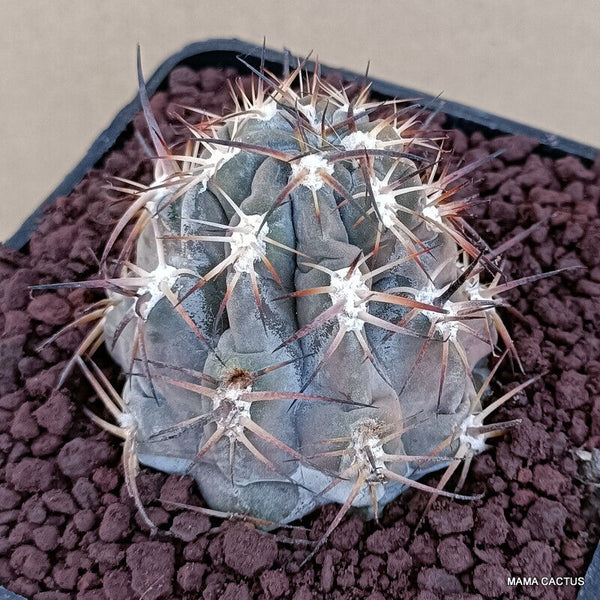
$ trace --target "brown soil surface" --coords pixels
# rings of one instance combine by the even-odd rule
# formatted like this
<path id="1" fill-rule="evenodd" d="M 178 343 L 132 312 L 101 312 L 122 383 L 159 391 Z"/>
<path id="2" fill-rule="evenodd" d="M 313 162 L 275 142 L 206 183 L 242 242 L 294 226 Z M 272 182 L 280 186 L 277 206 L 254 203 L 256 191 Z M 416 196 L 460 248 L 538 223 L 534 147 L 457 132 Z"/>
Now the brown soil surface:
<path id="1" fill-rule="evenodd" d="M 164 501 L 203 505 L 192 480 L 142 469 L 138 479 L 144 503 L 161 532 L 151 539 L 128 497 L 120 464 L 120 443 L 93 425 L 80 409 L 94 396 L 75 374 L 61 391 L 54 391 L 58 376 L 85 331 L 69 332 L 41 350 L 37 346 L 101 296 L 82 290 L 30 294 L 28 285 L 93 277 L 95 260 L 125 203 L 111 202 L 105 186 L 108 174 L 150 183 L 152 167 L 134 136 L 109 155 L 101 169 L 93 169 L 67 198 L 62 198 L 50 209 L 24 254 L 0 247 L 0 584 L 33 600 L 221 599 L 280 598 L 462 600 L 481 598 L 574 599 L 577 586 L 507 586 L 507 576 L 583 576 L 599 536 L 597 507 L 592 506 L 593 488 L 580 479 L 574 448 L 600 446 L 600 217 L 600 163 L 587 168 L 575 157 L 555 159 L 538 155 L 533 141 L 516 136 L 486 140 L 481 133 L 453 132 L 455 155 L 470 162 L 503 147 L 506 151 L 480 169 L 473 184 L 488 201 L 472 209 L 472 225 L 493 247 L 541 220 L 546 223 L 507 252 L 505 272 L 514 278 L 568 266 L 584 267 L 521 288 L 506 295 L 525 320 L 505 314 L 527 373 L 543 375 L 536 383 L 510 401 L 496 416 L 496 420 L 523 419 L 519 426 L 473 462 L 465 493 L 483 494 L 483 499 L 467 503 L 439 500 L 421 521 L 428 495 L 409 491 L 386 507 L 381 528 L 354 515 L 347 516 L 312 562 L 299 568 L 309 549 L 283 541 L 282 536 L 316 540 L 323 533 L 339 508 L 328 505 L 303 521 L 308 529 L 265 534 L 240 523 L 219 521 L 170 505 Z M 169 143 L 181 132 L 174 115 L 180 105 L 195 105 L 220 114 L 230 95 L 224 81 L 235 73 L 208 69 L 198 73 L 182 67 L 171 73 L 169 90 L 156 93 L 151 103 Z M 505 366 L 493 391 L 497 396 L 525 379 Z M 116 380 L 117 373 L 107 359 L 104 365 Z M 139 115 L 134 126 L 146 134 Z M 438 478 L 433 474 L 424 481 L 434 486 Z"/>

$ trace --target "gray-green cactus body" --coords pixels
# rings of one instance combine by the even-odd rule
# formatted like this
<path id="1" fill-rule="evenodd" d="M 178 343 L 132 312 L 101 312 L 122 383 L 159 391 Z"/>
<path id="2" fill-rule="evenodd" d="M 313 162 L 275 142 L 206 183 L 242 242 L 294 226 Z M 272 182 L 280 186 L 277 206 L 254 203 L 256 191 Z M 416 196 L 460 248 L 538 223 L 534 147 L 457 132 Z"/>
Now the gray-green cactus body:
<path id="1" fill-rule="evenodd" d="M 126 407 L 137 423 L 136 446 L 139 461 L 165 471 L 192 473 L 209 506 L 226 512 L 243 513 L 277 522 L 288 522 L 329 501 L 343 503 L 353 493 L 353 506 L 372 507 L 374 489 L 378 510 L 407 487 L 401 477 L 415 478 L 448 462 L 423 460 L 460 429 L 473 408 L 474 387 L 470 376 L 475 362 L 492 349 L 485 345 L 486 316 L 479 312 L 468 326 L 477 333 L 478 351 L 465 355 L 463 335 L 452 321 L 439 321 L 453 311 L 434 302 L 461 273 L 460 250 L 431 203 L 439 189 L 417 173 L 419 165 L 401 154 L 407 144 L 395 123 L 370 118 L 360 106 L 351 111 L 338 97 L 326 98 L 324 93 L 297 97 L 283 90 L 257 104 L 256 111 L 227 118 L 212 131 L 222 144 L 204 134 L 187 172 L 163 191 L 147 191 L 149 223 L 138 241 L 135 264 L 157 277 L 134 297 L 121 300 L 107 315 L 106 335 L 113 357 L 127 370 L 134 366 L 123 391 Z M 450 300 L 455 304 L 467 298 L 459 288 Z M 441 454 L 450 458 L 457 444 L 447 444 Z M 422 304 L 420 309 L 393 299 L 408 299 Z M 195 183 L 173 201 L 183 184 Z"/>

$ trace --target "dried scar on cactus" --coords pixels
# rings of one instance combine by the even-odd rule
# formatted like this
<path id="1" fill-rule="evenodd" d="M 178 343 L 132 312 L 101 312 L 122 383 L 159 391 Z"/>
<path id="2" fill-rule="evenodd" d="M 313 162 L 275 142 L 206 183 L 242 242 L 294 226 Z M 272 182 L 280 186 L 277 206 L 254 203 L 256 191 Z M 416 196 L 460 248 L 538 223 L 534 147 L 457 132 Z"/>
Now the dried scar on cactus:
<path id="1" fill-rule="evenodd" d="M 336 89 L 316 72 L 308 74 L 301 65 L 284 77 L 246 65 L 254 73 L 250 91 L 239 82 L 230 86 L 235 109 L 224 116 L 206 113 L 199 107 L 185 107 L 179 118 L 186 134 L 180 145 L 169 148 L 151 111 L 140 70 L 140 97 L 154 153 L 155 177 L 150 186 L 115 178 L 112 189 L 129 201 L 100 258 L 100 274 L 93 281 L 37 286 L 45 289 L 72 286 L 106 289 L 106 298 L 66 329 L 90 323 L 92 328 L 63 375 L 79 364 L 101 402 L 89 416 L 100 426 L 123 439 L 126 483 L 147 525 L 154 528 L 141 503 L 135 482 L 138 462 L 167 472 L 193 474 L 212 515 L 240 515 L 262 526 L 293 522 L 324 503 L 337 502 L 341 507 L 311 557 L 352 507 L 376 519 L 384 506 L 409 487 L 463 501 L 473 498 L 445 489 L 451 475 L 460 468 L 459 490 L 474 454 L 485 450 L 488 439 L 501 434 L 516 422 L 486 423 L 495 410 L 534 380 L 529 380 L 495 399 L 484 398 L 503 355 L 521 366 L 503 317 L 503 292 L 553 273 L 506 282 L 498 255 L 518 239 L 495 250 L 484 244 L 464 219 L 464 211 L 477 200 L 459 193 L 482 161 L 452 170 L 443 138 L 423 127 L 423 111 L 399 100 L 370 102 L 368 85 Z M 120 393 L 91 359 L 102 343 L 124 371 L 127 381 Z M 423 474 L 445 468 L 440 484 L 434 488 L 419 482 Z M 199 125 L 185 120 L 190 110 L 202 115 Z"/>

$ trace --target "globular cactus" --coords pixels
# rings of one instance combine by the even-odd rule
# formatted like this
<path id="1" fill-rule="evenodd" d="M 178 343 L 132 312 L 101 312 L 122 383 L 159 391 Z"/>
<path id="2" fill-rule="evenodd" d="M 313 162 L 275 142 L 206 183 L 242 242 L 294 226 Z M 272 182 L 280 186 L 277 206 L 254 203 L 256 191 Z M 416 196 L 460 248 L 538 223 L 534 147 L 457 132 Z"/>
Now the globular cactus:
<path id="1" fill-rule="evenodd" d="M 99 319 L 75 357 L 117 424 L 89 413 L 95 421 L 125 440 L 125 471 L 130 489 L 143 513 L 135 485 L 137 461 L 163 471 L 193 474 L 208 506 L 224 513 L 247 514 L 261 522 L 289 523 L 323 503 L 336 502 L 343 505 L 326 536 L 351 507 L 364 507 L 372 516 L 407 487 L 463 498 L 442 488 L 451 473 L 485 447 L 486 438 L 504 429 L 508 424 L 484 425 L 484 419 L 526 383 L 482 409 L 481 398 L 489 383 L 486 365 L 500 335 L 513 356 L 513 344 L 496 310 L 503 303 L 497 295 L 525 281 L 502 283 L 494 270 L 496 254 L 474 235 L 460 214 L 470 200 L 455 198 L 460 180 L 478 164 L 448 172 L 438 140 L 418 129 L 421 114 L 397 102 L 368 102 L 368 85 L 351 98 L 316 75 L 306 75 L 299 68 L 282 81 L 262 68 L 249 94 L 235 90 L 236 111 L 224 117 L 208 114 L 198 126 L 184 122 L 190 134 L 184 152 L 167 148 L 152 113 L 140 78 L 140 96 L 156 152 L 156 180 L 149 186 L 120 183 L 132 193 L 132 202 L 112 234 L 102 259 L 103 276 L 84 285 L 106 287 L 108 295 L 86 319 Z M 103 340 L 128 377 L 120 395 L 90 358 Z M 433 489 L 417 481 L 428 471 L 448 467 L 439 487 Z M 108 257 L 127 225 L 131 225 L 115 262 Z M 483 272 L 490 273 L 487 286 L 479 282 Z"/>

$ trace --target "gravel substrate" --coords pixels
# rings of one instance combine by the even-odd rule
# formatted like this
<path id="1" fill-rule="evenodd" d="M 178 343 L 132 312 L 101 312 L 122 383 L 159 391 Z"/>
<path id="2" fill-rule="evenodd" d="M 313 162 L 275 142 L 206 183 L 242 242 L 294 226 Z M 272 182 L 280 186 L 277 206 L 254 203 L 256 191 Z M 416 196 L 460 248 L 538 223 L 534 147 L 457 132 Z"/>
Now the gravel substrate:
<path id="1" fill-rule="evenodd" d="M 142 469 L 138 480 L 143 502 L 161 532 L 151 539 L 126 491 L 121 468 L 119 442 L 94 426 L 80 409 L 94 396 L 76 374 L 61 390 L 54 390 L 60 372 L 86 330 L 68 332 L 40 351 L 38 345 L 101 296 L 86 290 L 29 294 L 28 285 L 93 277 L 104 241 L 127 203 L 111 201 L 105 186 L 108 174 L 149 183 L 152 169 L 135 135 L 108 156 L 102 169 L 93 169 L 68 198 L 59 198 L 22 254 L 0 246 L 0 561 L 0 584 L 33 600 L 222 599 L 279 598 L 463 600 L 482 598 L 575 599 L 578 586 L 507 586 L 507 576 L 582 577 L 599 538 L 598 500 L 593 487 L 581 479 L 574 449 L 600 447 L 600 217 L 600 161 L 588 168 L 574 157 L 554 159 L 536 154 L 536 142 L 519 136 L 486 140 L 482 134 L 452 131 L 455 154 L 469 163 L 503 147 L 505 152 L 480 168 L 473 184 L 488 201 L 472 209 L 472 225 L 493 247 L 541 220 L 544 224 L 507 252 L 505 271 L 512 279 L 567 266 L 584 266 L 521 288 L 506 295 L 525 320 L 504 313 L 527 373 L 544 375 L 524 393 L 520 393 L 494 417 L 499 421 L 521 418 L 521 425 L 475 460 L 464 492 L 484 495 L 482 499 L 468 503 L 439 500 L 421 521 L 428 495 L 409 491 L 386 507 L 381 528 L 354 515 L 347 516 L 312 562 L 298 568 L 309 550 L 300 541 L 319 538 L 340 507 L 326 506 L 302 522 L 308 528 L 265 533 L 238 522 L 222 522 L 168 503 L 202 504 L 192 480 Z M 178 69 L 171 73 L 169 90 L 156 93 L 151 104 L 170 143 L 181 130 L 172 114 L 182 110 L 176 105 L 194 105 L 219 114 L 230 100 L 225 78 L 235 76 L 233 71 Z M 493 392 L 497 396 L 525 379 L 504 366 Z M 103 364 L 115 382 L 118 373 L 105 357 Z M 146 133 L 140 115 L 134 128 Z M 434 474 L 423 481 L 433 485 L 438 481 Z M 277 536 L 300 540 L 295 546 Z"/>

